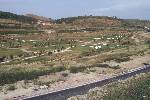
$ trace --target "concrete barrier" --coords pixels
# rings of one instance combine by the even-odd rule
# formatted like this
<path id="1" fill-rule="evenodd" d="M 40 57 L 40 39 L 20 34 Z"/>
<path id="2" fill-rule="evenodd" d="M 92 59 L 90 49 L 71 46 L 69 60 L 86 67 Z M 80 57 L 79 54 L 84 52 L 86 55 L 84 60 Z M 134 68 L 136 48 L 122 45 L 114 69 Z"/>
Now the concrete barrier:
<path id="1" fill-rule="evenodd" d="M 136 75 L 142 73 L 150 72 L 150 65 L 148 65 L 143 67 L 142 67 L 134 69 L 135 70 L 131 70 L 125 73 L 122 73 L 118 75 L 114 76 L 113 77 L 102 80 L 101 80 L 91 83 L 76 87 L 70 88 L 67 89 L 54 92 L 46 93 L 47 94 L 38 95 L 30 97 L 23 98 L 22 100 L 65 100 L 70 97 L 73 96 L 86 94 L 89 90 L 93 88 L 102 86 L 115 81 L 127 79 L 128 78 Z"/>

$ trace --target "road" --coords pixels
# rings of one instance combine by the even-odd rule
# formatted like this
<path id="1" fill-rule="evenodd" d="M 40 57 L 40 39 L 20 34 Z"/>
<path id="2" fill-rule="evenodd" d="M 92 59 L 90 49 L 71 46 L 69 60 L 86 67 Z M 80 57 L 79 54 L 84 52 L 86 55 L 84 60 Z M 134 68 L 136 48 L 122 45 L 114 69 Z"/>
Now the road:
<path id="1" fill-rule="evenodd" d="M 91 89 L 97 87 L 103 86 L 109 83 L 120 80 L 124 80 L 128 78 L 136 75 L 142 73 L 150 72 L 150 65 L 145 65 L 147 66 L 137 68 L 135 69 L 130 70 L 126 72 L 124 72 L 114 76 L 101 80 L 98 80 L 94 82 L 90 83 L 75 87 L 71 87 L 63 90 L 61 90 L 50 92 L 48 91 L 45 93 L 38 94 L 29 96 L 30 97 L 24 96 L 17 97 L 15 98 L 11 98 L 14 100 L 65 100 L 70 97 L 73 96 L 77 95 L 81 95 L 85 94 Z"/>

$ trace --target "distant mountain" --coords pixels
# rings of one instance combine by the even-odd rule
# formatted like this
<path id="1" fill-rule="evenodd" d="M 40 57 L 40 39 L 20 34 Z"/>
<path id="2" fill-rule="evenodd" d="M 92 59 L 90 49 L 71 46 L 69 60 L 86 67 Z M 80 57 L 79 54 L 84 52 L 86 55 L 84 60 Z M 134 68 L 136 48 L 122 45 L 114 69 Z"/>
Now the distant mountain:
<path id="1" fill-rule="evenodd" d="M 27 17 L 29 17 L 33 18 L 37 20 L 46 21 L 51 22 L 52 20 L 52 19 L 45 17 L 32 14 L 26 14 Z"/>

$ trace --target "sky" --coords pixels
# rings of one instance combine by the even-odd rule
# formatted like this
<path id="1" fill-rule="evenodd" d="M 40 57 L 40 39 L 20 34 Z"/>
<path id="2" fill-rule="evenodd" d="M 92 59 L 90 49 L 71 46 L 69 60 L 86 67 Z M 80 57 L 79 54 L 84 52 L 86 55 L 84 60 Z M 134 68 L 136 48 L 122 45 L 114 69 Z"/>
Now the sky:
<path id="1" fill-rule="evenodd" d="M 116 16 L 120 18 L 131 19 L 146 19 L 150 20 L 150 0 L 0 0 L 0 11 L 4 11 L 11 12 L 19 14 L 26 14 L 31 13 L 36 14 L 42 16 L 44 16 L 55 19 L 64 17 L 79 16 L 89 15 L 106 16 Z"/>

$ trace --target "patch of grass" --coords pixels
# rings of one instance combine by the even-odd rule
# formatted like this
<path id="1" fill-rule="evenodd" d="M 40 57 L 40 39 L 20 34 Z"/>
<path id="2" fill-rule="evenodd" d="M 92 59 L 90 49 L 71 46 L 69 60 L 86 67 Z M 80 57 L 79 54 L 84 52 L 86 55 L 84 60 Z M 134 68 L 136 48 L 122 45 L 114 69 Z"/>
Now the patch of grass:
<path id="1" fill-rule="evenodd" d="M 16 55 L 20 55 L 24 53 L 19 49 L 12 49 L 0 48 L 0 56 L 5 56 Z"/>
<path id="2" fill-rule="evenodd" d="M 38 76 L 41 76 L 46 75 L 50 73 L 61 72 L 59 71 L 63 71 L 66 69 L 63 67 L 60 66 L 56 67 L 45 67 L 35 68 L 37 67 L 31 68 L 24 68 L 26 67 L 20 68 L 22 67 L 14 68 L 5 68 L 8 70 L 4 70 L 3 68 L 3 72 L 1 68 L 0 77 L 0 85 L 8 84 L 9 83 L 13 83 L 17 81 L 24 80 L 30 80 L 38 78 Z"/>
<path id="3" fill-rule="evenodd" d="M 44 62 L 50 60 L 46 57 L 42 56 L 43 57 L 38 57 L 25 60 L 23 62 L 30 64 L 30 63 L 37 62 L 37 61 Z"/>
<path id="4" fill-rule="evenodd" d="M 119 54 L 108 55 L 104 60 L 105 61 L 109 61 L 113 60 L 119 63 L 122 62 L 129 61 L 130 59 L 129 55 L 130 56 L 134 54 L 123 53 L 119 53 Z"/>
<path id="5" fill-rule="evenodd" d="M 87 47 L 78 46 L 77 47 L 71 48 L 71 50 L 79 52 L 84 52 L 82 53 L 86 52 L 88 52 L 92 49 L 91 48 L 86 46 Z"/>

